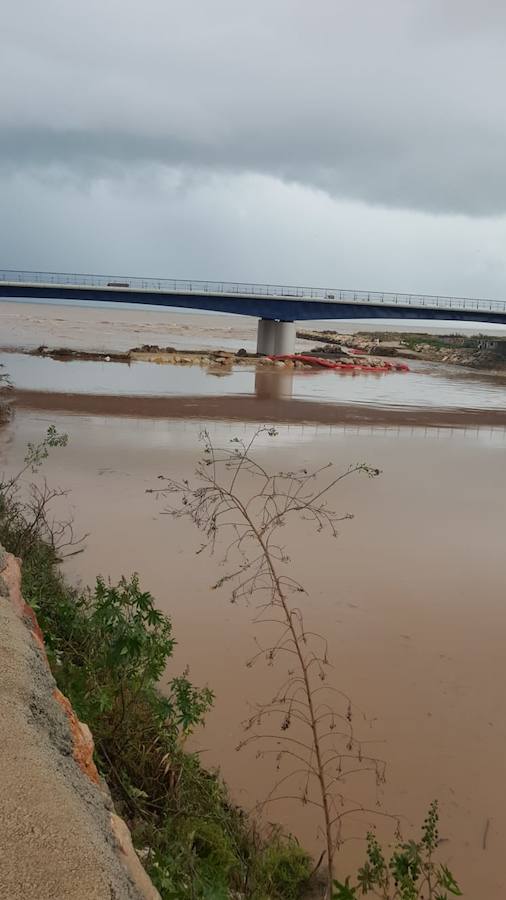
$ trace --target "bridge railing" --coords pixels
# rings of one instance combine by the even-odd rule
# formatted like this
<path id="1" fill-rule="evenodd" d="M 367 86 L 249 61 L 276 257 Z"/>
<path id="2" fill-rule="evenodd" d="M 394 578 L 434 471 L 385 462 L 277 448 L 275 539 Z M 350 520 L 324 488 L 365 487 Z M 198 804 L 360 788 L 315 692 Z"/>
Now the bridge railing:
<path id="1" fill-rule="evenodd" d="M 14 284 L 68 286 L 115 290 L 187 294 L 192 293 L 247 297 L 265 297 L 293 299 L 330 303 L 343 302 L 407 306 L 506 313 L 506 301 L 472 298 L 386 292 L 370 292 L 356 290 L 269 284 L 205 281 L 183 279 L 151 278 L 70 273 L 39 272 L 12 270 L 0 270 L 0 294 L 2 285 Z"/>

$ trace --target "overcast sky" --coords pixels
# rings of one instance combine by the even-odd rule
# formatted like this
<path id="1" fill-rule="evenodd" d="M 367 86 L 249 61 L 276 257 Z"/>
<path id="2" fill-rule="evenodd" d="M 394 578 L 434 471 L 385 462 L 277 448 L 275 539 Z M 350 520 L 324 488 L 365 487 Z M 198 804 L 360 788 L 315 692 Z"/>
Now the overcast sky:
<path id="1" fill-rule="evenodd" d="M 12 0 L 2 6 L 2 49 L 0 58 L 0 263 L 3 267 L 265 281 L 356 288 L 506 297 L 506 5 L 503 0 L 243 0 Z"/>

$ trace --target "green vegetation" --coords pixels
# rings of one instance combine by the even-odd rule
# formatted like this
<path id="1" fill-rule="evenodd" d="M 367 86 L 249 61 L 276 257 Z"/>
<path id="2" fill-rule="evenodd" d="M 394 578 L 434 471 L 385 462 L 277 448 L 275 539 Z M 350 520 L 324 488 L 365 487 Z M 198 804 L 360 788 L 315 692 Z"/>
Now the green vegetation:
<path id="1" fill-rule="evenodd" d="M 372 340 L 377 339 L 381 341 L 391 342 L 394 341 L 399 342 L 409 349 L 416 350 L 422 346 L 429 347 L 435 350 L 450 350 L 465 347 L 473 347 L 477 346 L 478 337 L 474 336 L 467 337 L 456 334 L 451 334 L 435 335 L 422 332 L 359 332 L 358 336 L 367 340 Z"/>
<path id="2" fill-rule="evenodd" d="M 368 834 L 367 843 L 367 860 L 358 873 L 356 886 L 352 886 L 348 877 L 344 884 L 336 881 L 333 900 L 358 900 L 359 896 L 376 897 L 382 900 L 450 900 L 450 897 L 463 895 L 451 872 L 445 865 L 435 862 L 434 858 L 439 842 L 438 826 L 439 818 L 437 802 L 433 802 L 423 825 L 420 841 L 397 842 L 388 861 L 373 832 Z"/>
<path id="3" fill-rule="evenodd" d="M 410 349 L 414 350 L 418 348 L 422 345 L 430 347 L 438 350 L 454 348 L 455 346 L 462 345 L 462 342 L 456 343 L 455 339 L 454 339 L 443 336 L 438 336 L 426 334 L 402 334 L 402 343 Z"/>
<path id="4" fill-rule="evenodd" d="M 370 341 L 375 339 L 388 342 L 396 341 L 401 343 L 408 348 L 412 350 L 419 349 L 421 345 L 437 350 L 464 348 L 476 349 L 483 338 L 481 335 L 473 335 L 445 334 L 437 335 L 421 332 L 358 332 L 357 336 Z"/>
<path id="5" fill-rule="evenodd" d="M 93 590 L 78 591 L 67 584 L 59 569 L 60 552 L 46 504 L 57 494 L 40 488 L 21 491 L 20 475 L 0 485 L 0 543 L 23 559 L 23 594 L 36 612 L 45 638 L 49 660 L 59 688 L 71 701 L 78 716 L 89 724 L 95 738 L 97 766 L 107 781 L 120 814 L 124 816 L 132 830 L 135 845 L 163 899 L 208 898 L 219 900 L 234 896 L 261 900 L 302 897 L 311 871 L 310 857 L 294 841 L 275 830 L 261 836 L 245 813 L 232 803 L 219 776 L 204 770 L 196 756 L 184 750 L 185 738 L 201 723 L 214 698 L 210 690 L 193 686 L 186 673 L 171 677 L 163 694 L 156 689 L 161 674 L 171 669 L 175 642 L 170 619 L 157 610 L 153 596 L 141 590 L 137 575 L 113 585 L 99 577 Z M 29 447 L 22 472 L 37 470 L 51 448 L 65 445 L 67 439 L 51 428 L 43 443 Z M 64 544 L 72 544 L 65 529 L 57 528 Z"/>

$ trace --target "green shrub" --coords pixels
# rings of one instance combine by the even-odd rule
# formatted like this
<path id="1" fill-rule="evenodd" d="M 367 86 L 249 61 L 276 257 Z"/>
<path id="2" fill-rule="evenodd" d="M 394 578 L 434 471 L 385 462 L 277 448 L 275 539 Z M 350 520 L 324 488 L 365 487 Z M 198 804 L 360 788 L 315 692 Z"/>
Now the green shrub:
<path id="1" fill-rule="evenodd" d="M 274 841 L 259 854 L 254 877 L 259 898 L 287 898 L 287 900 L 296 900 L 300 895 L 301 886 L 308 883 L 312 868 L 310 857 L 294 840 L 287 839 L 283 841 L 278 835 Z"/>
<path id="2" fill-rule="evenodd" d="M 420 841 L 398 842 L 393 848 L 388 860 L 374 834 L 369 832 L 367 843 L 367 860 L 359 870 L 357 878 L 357 885 L 353 886 L 349 877 L 344 883 L 336 881 L 333 900 L 358 900 L 359 896 L 379 897 L 383 900 L 450 900 L 451 897 L 463 895 L 451 872 L 444 864 L 438 863 L 434 859 L 439 843 L 438 826 L 439 818 L 437 802 L 432 802 L 423 825 Z"/>
<path id="3" fill-rule="evenodd" d="M 72 600 L 71 609 L 64 603 L 58 614 L 57 633 L 54 632 L 54 614 L 50 620 L 39 607 L 43 628 L 47 630 L 55 658 L 55 666 L 58 676 L 74 699 L 79 713 L 93 723 L 100 741 L 110 740 L 124 721 L 133 713 L 138 716 L 138 707 L 147 706 L 154 724 L 162 728 L 167 740 L 184 737 L 197 725 L 202 723 L 204 715 L 212 703 L 212 693 L 207 689 L 197 690 L 183 674 L 173 679 L 165 696 L 158 692 L 157 684 L 172 656 L 175 644 L 170 620 L 157 609 L 151 594 L 140 589 L 138 576 L 134 574 L 129 581 L 123 577 L 117 585 L 108 584 L 99 576 L 93 593 L 87 592 Z M 66 624 L 65 633 L 61 633 L 59 625 L 62 618 Z"/>

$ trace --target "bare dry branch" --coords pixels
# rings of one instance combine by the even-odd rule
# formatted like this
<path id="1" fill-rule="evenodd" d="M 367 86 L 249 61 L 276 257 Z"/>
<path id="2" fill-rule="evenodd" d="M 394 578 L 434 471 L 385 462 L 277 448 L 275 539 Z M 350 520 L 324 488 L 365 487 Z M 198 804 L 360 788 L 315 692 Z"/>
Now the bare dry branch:
<path id="1" fill-rule="evenodd" d="M 255 712 L 243 723 L 246 731 L 256 730 L 237 745 L 238 749 L 258 742 L 257 756 L 273 756 L 278 770 L 282 763 L 291 761 L 297 765 L 277 780 L 258 810 L 273 802 L 292 799 L 313 806 L 322 812 L 327 872 L 327 897 L 331 896 L 336 848 L 343 842 L 343 822 L 353 812 L 371 813 L 369 808 L 335 790 L 348 776 L 371 775 L 377 788 L 384 780 L 385 764 L 362 751 L 366 743 L 355 738 L 353 718 L 355 708 L 346 692 L 327 682 L 327 670 L 331 668 L 326 637 L 305 625 L 303 610 L 290 602 L 290 596 L 305 597 L 306 590 L 293 576 L 282 569 L 291 563 L 286 547 L 278 538 L 279 529 L 285 527 L 292 515 L 301 517 L 321 532 L 337 537 L 339 524 L 352 518 L 350 512 L 339 513 L 328 505 L 329 495 L 343 480 L 363 473 L 372 478 L 380 472 L 362 462 L 335 473 L 332 462 L 313 471 L 269 472 L 253 455 L 259 436 L 275 436 L 275 429 L 261 426 L 247 442 L 233 438 L 231 447 L 215 449 L 207 431 L 202 432 L 203 459 L 197 466 L 195 483 L 163 477 L 162 484 L 151 492 L 160 497 L 178 496 L 180 501 L 164 510 L 176 517 L 188 517 L 207 539 L 197 552 L 219 550 L 226 571 L 213 587 L 230 587 L 232 602 L 255 600 L 254 623 L 280 632 L 261 642 L 255 637 L 257 652 L 246 662 L 250 666 L 263 657 L 269 666 L 288 664 L 282 681 L 271 700 L 257 705 Z M 300 794 L 279 792 L 286 783 L 303 774 L 305 783 Z M 277 722 L 279 733 L 271 731 Z"/>

